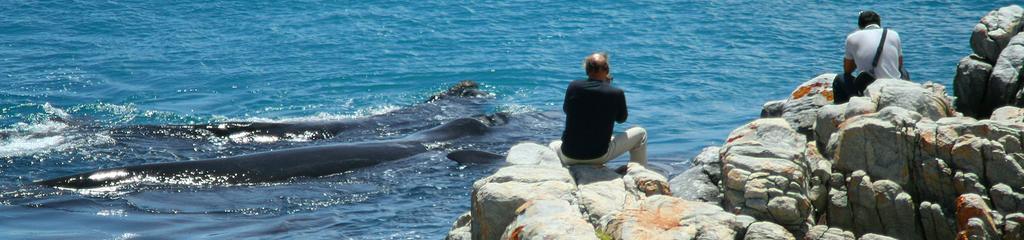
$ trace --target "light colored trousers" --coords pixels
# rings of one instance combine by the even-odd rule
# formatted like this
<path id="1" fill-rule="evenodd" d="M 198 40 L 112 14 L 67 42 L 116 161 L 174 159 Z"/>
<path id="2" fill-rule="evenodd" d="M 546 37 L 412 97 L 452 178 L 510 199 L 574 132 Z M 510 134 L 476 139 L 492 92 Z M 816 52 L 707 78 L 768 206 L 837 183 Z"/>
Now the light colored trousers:
<path id="1" fill-rule="evenodd" d="M 616 134 L 611 137 L 607 152 L 603 156 L 592 159 L 575 159 L 565 156 L 561 150 L 562 140 L 556 140 L 550 143 L 549 147 L 557 153 L 563 164 L 567 165 L 584 164 L 602 165 L 620 156 L 628 151 L 630 156 L 630 162 L 635 162 L 645 166 L 647 162 L 647 133 L 645 129 L 638 126 L 634 126 L 621 133 Z"/>

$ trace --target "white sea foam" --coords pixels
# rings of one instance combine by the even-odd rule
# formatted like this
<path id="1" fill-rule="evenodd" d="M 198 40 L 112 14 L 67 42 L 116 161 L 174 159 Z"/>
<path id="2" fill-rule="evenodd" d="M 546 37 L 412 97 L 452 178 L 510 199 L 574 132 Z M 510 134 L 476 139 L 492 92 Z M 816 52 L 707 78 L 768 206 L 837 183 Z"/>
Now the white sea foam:
<path id="1" fill-rule="evenodd" d="M 234 118 L 223 118 L 227 121 L 234 122 L 259 122 L 282 123 L 298 122 L 321 121 L 340 120 L 353 119 L 377 115 L 386 114 L 402 108 L 401 106 L 393 105 L 388 104 L 360 109 L 351 114 L 344 114 L 320 112 L 312 115 L 305 116 L 278 118 L 256 117 Z"/>
<path id="2" fill-rule="evenodd" d="M 82 133 L 77 131 L 70 125 L 62 120 L 69 118 L 70 114 L 45 102 L 41 107 L 46 114 L 53 118 L 34 123 L 19 122 L 6 128 L 0 129 L 0 135 L 4 136 L 0 140 L 0 157 L 24 156 L 53 151 L 66 151 L 87 146 L 112 143 L 114 140 L 103 132 L 91 133 Z"/>

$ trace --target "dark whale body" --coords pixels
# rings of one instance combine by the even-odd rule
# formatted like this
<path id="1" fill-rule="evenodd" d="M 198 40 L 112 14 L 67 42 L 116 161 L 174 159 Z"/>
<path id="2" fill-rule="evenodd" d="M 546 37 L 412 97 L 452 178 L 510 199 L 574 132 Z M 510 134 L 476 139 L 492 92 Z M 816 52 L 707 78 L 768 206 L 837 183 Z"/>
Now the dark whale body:
<path id="1" fill-rule="evenodd" d="M 155 181 L 159 183 L 189 182 L 238 183 L 266 182 L 279 181 L 295 177 L 315 177 L 333 174 L 370 166 L 389 161 L 399 160 L 429 151 L 423 143 L 453 140 L 461 137 L 481 135 L 487 132 L 490 126 L 503 124 L 507 120 L 504 113 L 476 118 L 465 118 L 457 119 L 440 126 L 413 134 L 399 139 L 375 142 L 351 143 L 296 148 L 206 160 L 148 164 L 105 169 L 35 182 L 41 185 L 64 188 L 85 189 L 143 181 Z"/>
<path id="2" fill-rule="evenodd" d="M 471 105 L 474 100 L 490 94 L 479 89 L 479 84 L 471 80 L 464 80 L 439 93 L 433 95 L 422 103 L 384 114 L 355 119 L 348 119 L 317 121 L 275 122 L 227 122 L 207 124 L 183 125 L 146 125 L 124 126 L 117 128 L 115 132 L 127 134 L 192 136 L 199 135 L 211 135 L 219 137 L 226 137 L 238 134 L 248 134 L 284 138 L 291 136 L 303 135 L 310 140 L 331 138 L 354 130 L 371 129 L 386 126 L 401 128 L 405 125 L 412 125 L 405 128 L 411 128 L 432 122 L 424 120 L 422 116 L 443 111 L 455 111 L 451 106 L 458 106 Z"/>

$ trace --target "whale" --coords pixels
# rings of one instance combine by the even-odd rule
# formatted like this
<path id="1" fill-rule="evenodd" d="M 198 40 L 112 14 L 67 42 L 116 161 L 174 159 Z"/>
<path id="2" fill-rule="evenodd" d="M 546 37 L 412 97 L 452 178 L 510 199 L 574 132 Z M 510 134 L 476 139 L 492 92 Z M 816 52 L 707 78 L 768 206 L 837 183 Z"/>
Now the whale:
<path id="1" fill-rule="evenodd" d="M 423 124 L 430 124 L 421 116 L 443 112 L 454 114 L 455 106 L 475 105 L 480 99 L 485 99 L 491 94 L 478 88 L 480 84 L 472 80 L 463 80 L 438 93 L 432 95 L 424 101 L 409 107 L 398 109 L 388 113 L 359 118 L 347 119 L 312 121 L 265 122 L 255 121 L 232 121 L 206 124 L 158 125 L 138 125 L 117 127 L 113 132 L 134 135 L 161 135 L 184 136 L 210 135 L 218 137 L 225 137 L 236 136 L 240 134 L 286 138 L 292 136 L 302 136 L 308 140 L 327 139 L 353 131 L 377 128 L 383 126 L 414 129 Z M 475 111 L 473 108 L 466 111 Z"/>
<path id="2" fill-rule="evenodd" d="M 219 183 L 227 184 L 273 182 L 298 177 L 319 177 L 371 166 L 386 162 L 400 160 L 429 151 L 426 144 L 436 142 L 453 140 L 469 136 L 479 136 L 487 133 L 492 127 L 503 125 L 507 122 L 509 115 L 502 113 L 456 119 L 439 126 L 396 139 L 390 140 L 302 147 L 213 159 L 138 165 L 103 169 L 38 181 L 34 184 L 52 187 L 74 189 L 86 189 L 135 183 L 178 184 L 196 184 Z"/>

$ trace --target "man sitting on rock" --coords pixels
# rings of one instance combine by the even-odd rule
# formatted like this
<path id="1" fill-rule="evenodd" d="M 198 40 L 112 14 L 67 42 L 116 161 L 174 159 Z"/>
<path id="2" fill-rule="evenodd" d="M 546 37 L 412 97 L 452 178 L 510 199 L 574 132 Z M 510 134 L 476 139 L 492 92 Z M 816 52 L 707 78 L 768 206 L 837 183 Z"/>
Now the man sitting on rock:
<path id="1" fill-rule="evenodd" d="M 612 135 L 615 122 L 622 123 L 627 119 L 627 108 L 623 90 L 610 85 L 612 80 L 607 53 L 598 52 L 586 57 L 583 64 L 589 79 L 572 81 L 567 88 L 563 108 L 566 115 L 565 129 L 560 140 L 553 141 L 550 146 L 559 156 L 563 163 L 567 165 L 578 164 L 592 164 L 601 165 L 629 151 L 630 161 L 646 165 L 647 158 L 646 153 L 647 134 L 645 129 L 638 127 L 631 127 L 624 132 Z"/>
<path id="2" fill-rule="evenodd" d="M 844 73 L 837 76 L 833 82 L 834 100 L 836 104 L 845 103 L 853 96 L 863 96 L 866 88 L 876 79 L 886 78 L 899 79 L 910 79 L 903 69 L 903 60 L 900 37 L 896 31 L 880 27 L 880 16 L 872 11 L 861 11 L 858 23 L 860 30 L 853 32 L 847 36 L 845 46 Z M 855 69 L 861 72 L 855 79 L 852 74 Z"/>

